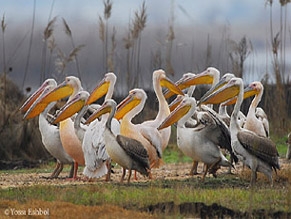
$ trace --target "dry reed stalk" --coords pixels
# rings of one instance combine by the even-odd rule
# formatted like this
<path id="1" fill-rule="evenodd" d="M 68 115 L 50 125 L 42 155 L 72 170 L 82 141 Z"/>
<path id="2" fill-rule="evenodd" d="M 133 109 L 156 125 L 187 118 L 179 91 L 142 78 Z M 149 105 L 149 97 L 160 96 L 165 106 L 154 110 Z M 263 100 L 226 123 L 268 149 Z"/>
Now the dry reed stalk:
<path id="1" fill-rule="evenodd" d="M 74 41 L 71 29 L 70 28 L 65 19 L 63 17 L 63 23 L 65 28 L 65 32 L 68 36 L 70 38 L 73 49 L 71 53 L 69 54 L 67 62 L 69 62 L 75 60 L 78 76 L 78 77 L 81 81 L 81 72 L 79 63 L 77 54 L 84 45 L 80 45 L 76 47 Z"/>
<path id="2" fill-rule="evenodd" d="M 244 69 L 244 65 L 245 61 L 251 53 L 253 51 L 253 47 L 251 42 L 249 39 L 248 41 L 245 35 L 239 42 L 236 42 L 232 40 L 229 40 L 229 42 L 231 50 L 229 52 L 229 57 L 231 61 L 232 65 L 232 70 L 234 74 L 238 77 L 243 78 Z"/>
<path id="3" fill-rule="evenodd" d="M 166 72 L 169 74 L 174 75 L 175 72 L 173 67 L 172 64 L 172 53 L 173 43 L 175 38 L 174 27 L 174 5 L 172 0 L 171 2 L 171 17 L 168 32 L 166 40 Z"/>
<path id="4" fill-rule="evenodd" d="M 140 63 L 141 43 L 141 34 L 144 29 L 145 28 L 147 19 L 146 8 L 145 2 L 143 2 L 141 7 L 139 11 L 138 10 L 134 12 L 135 16 L 133 22 L 133 27 L 131 30 L 132 40 L 133 38 L 132 45 L 132 55 L 133 63 L 132 61 L 133 66 L 136 62 L 136 66 L 135 70 L 136 74 L 137 74 L 135 78 L 134 87 L 138 87 L 139 86 L 140 72 Z M 137 43 L 137 49 L 135 46 Z"/>
<path id="5" fill-rule="evenodd" d="M 116 30 L 114 26 L 113 29 L 111 39 L 111 51 L 108 58 L 107 63 L 109 71 L 114 72 L 114 58 L 115 50 L 117 45 L 115 35 L 116 37 Z"/>
<path id="6" fill-rule="evenodd" d="M 51 55 L 52 53 L 53 48 L 50 44 L 49 46 L 49 39 L 53 36 L 54 26 L 57 19 L 55 16 L 53 19 L 49 21 L 43 33 L 43 45 L 41 57 L 41 72 L 40 83 L 41 83 L 45 80 L 46 76 L 46 56 L 47 50 L 46 52 L 47 46 L 50 50 Z"/>
<path id="7" fill-rule="evenodd" d="M 105 26 L 103 26 L 103 32 L 105 29 L 105 32 L 103 34 L 105 35 L 103 43 L 104 47 L 103 48 L 104 54 L 105 70 L 107 73 L 108 69 L 108 21 L 111 16 L 112 7 L 112 3 L 111 0 L 107 0 L 103 2 L 104 7 L 104 11 L 103 15 L 105 20 Z"/>
<path id="8" fill-rule="evenodd" d="M 3 124 L 0 124 L 4 126 L 6 119 L 6 84 L 6 76 L 7 72 L 6 65 L 6 59 L 5 42 L 5 32 L 7 25 L 5 22 L 5 15 L 3 15 L 1 22 L 2 36 L 3 34 L 2 41 L 2 47 L 3 65 L 3 72 L 4 76 L 3 83 L 3 101 L 2 106 L 3 104 L 3 113 L 2 111 L 3 119 Z"/>

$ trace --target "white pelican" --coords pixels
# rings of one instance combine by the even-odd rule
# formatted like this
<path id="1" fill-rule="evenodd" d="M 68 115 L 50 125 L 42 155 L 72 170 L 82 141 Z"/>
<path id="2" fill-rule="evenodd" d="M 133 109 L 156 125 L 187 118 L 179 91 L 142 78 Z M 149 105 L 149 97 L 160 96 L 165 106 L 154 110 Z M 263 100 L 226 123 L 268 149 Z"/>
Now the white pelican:
<path id="1" fill-rule="evenodd" d="M 110 180 L 111 166 L 110 158 L 105 148 L 104 134 L 105 128 L 105 124 L 108 118 L 108 114 L 104 114 L 106 115 L 102 115 L 100 120 L 95 119 L 89 126 L 84 136 L 82 147 L 84 152 L 85 160 L 85 167 L 83 173 L 86 176 L 90 178 L 98 178 L 106 174 L 107 174 L 106 179 L 107 181 Z M 116 82 L 116 78 L 115 74 L 110 72 L 111 73 L 106 73 L 104 77 L 96 87 L 91 93 L 87 101 L 86 105 L 90 104 L 94 102 L 98 99 L 105 95 L 105 100 L 109 99 L 113 96 L 114 88 Z M 119 123 L 116 119 L 112 119 L 112 132 L 116 135 L 120 133 L 120 127 Z"/>
<path id="2" fill-rule="evenodd" d="M 260 136 L 269 137 L 269 125 L 266 114 L 265 113 L 262 108 L 257 109 L 257 107 L 262 97 L 264 88 L 260 81 L 255 81 L 250 84 L 246 89 L 246 91 L 251 90 L 256 92 L 256 94 L 253 100 L 252 101 L 247 114 L 246 119 L 244 126 L 247 129 L 254 132 Z M 258 115 L 259 116 L 261 117 L 259 119 Z"/>
<path id="3" fill-rule="evenodd" d="M 123 115 L 129 111 L 138 104 L 141 100 L 136 101 L 135 98 L 131 97 L 131 93 L 123 102 L 123 104 L 119 103 L 117 114 L 115 117 L 118 119 L 122 118 L 120 129 L 121 133 L 129 137 L 136 138 L 134 137 L 138 136 L 142 138 L 137 140 L 141 141 L 144 146 L 148 149 L 152 150 L 152 154 L 149 150 L 149 153 L 151 168 L 158 168 L 161 164 L 161 160 L 162 152 L 166 147 L 168 143 L 171 133 L 171 129 L 170 127 L 166 129 L 159 132 L 160 137 L 156 137 L 159 135 L 154 131 L 166 117 L 170 114 L 170 110 L 167 102 L 163 95 L 162 86 L 167 88 L 174 93 L 183 95 L 183 93 L 170 79 L 166 77 L 166 73 L 161 69 L 153 72 L 153 85 L 159 104 L 159 108 L 158 113 L 155 119 L 146 121 L 140 124 L 136 124 L 133 129 L 133 133 L 137 131 L 142 134 L 128 136 L 127 130 L 130 129 L 126 126 L 133 127 L 130 126 L 131 120 L 137 113 L 135 110 L 126 116 L 127 122 L 124 118 Z M 154 155 L 157 151 L 154 150 L 158 150 L 158 156 Z M 120 112 L 120 108 L 127 109 Z M 155 147 L 147 146 L 148 145 L 153 145 L 154 143 Z M 147 96 L 142 94 L 141 93 L 140 97 Z M 151 142 L 149 144 L 142 141 Z M 140 111 L 142 110 L 143 106 L 141 106 Z M 123 105 L 128 105 L 125 107 L 121 106 Z M 141 102 L 145 102 L 145 98 L 144 100 Z M 134 100 L 133 102 L 130 100 Z"/>
<path id="4" fill-rule="evenodd" d="M 99 178 L 107 173 L 106 177 L 106 181 L 110 181 L 111 167 L 111 160 L 105 148 L 105 142 L 104 137 L 105 125 L 108 118 L 108 113 L 101 116 L 100 120 L 96 119 L 89 124 L 89 128 L 85 134 L 83 144 L 83 149 L 85 157 L 86 165 L 83 174 L 90 178 Z M 115 84 L 117 79 L 115 74 L 111 72 L 105 74 L 104 78 L 102 79 L 96 87 L 91 93 L 88 99 L 86 104 L 91 104 L 105 95 L 104 100 L 111 99 L 113 95 Z M 113 117 L 111 127 L 112 125 L 112 132 L 116 135 L 120 133 L 120 125 L 118 121 Z"/>
<path id="5" fill-rule="evenodd" d="M 81 143 L 75 133 L 74 127 L 74 123 L 71 118 L 67 118 L 59 123 L 59 129 L 61 141 L 64 148 L 67 153 L 73 158 L 74 162 L 74 170 L 73 179 L 77 178 L 78 165 L 84 165 L 85 163 L 84 156 Z M 63 83 L 60 84 L 54 89 L 46 95 L 41 99 L 38 107 L 39 109 L 43 105 L 49 104 L 51 102 L 59 100 L 66 97 L 70 96 L 69 101 L 82 89 L 80 80 L 76 77 L 72 76 L 68 76 Z M 30 112 L 34 115 L 39 112 Z"/>
<path id="6" fill-rule="evenodd" d="M 188 73 L 184 74 L 180 80 L 176 82 L 176 85 L 181 88 L 185 88 L 189 86 L 188 95 L 191 96 L 194 90 L 194 86 L 198 84 L 212 84 L 211 88 L 206 94 L 210 93 L 217 89 L 227 82 L 234 75 L 230 73 L 225 74 L 219 82 L 220 72 L 216 68 L 210 67 L 203 72 L 196 75 L 192 73 Z M 200 107 L 195 113 L 196 115 L 201 113 L 206 115 L 207 113 L 210 118 L 217 120 L 216 124 L 221 124 L 217 128 L 223 130 L 223 132 L 228 133 L 224 137 L 225 141 L 220 141 L 220 147 L 228 150 L 231 154 L 231 160 L 237 162 L 237 159 L 232 152 L 230 142 L 230 138 L 229 134 L 227 130 L 226 124 L 223 123 L 223 118 L 212 110 L 212 106 L 208 107 Z M 196 121 L 191 118 L 185 123 L 185 126 L 190 128 L 196 125 L 200 121 Z M 193 168 L 191 170 L 190 175 L 197 174 L 197 170 L 198 162 L 194 160 L 193 164 Z M 172 109 L 183 99 L 178 96 L 176 100 L 170 104 Z M 208 136 L 200 136 L 206 138 Z"/>
<path id="7" fill-rule="evenodd" d="M 186 73 L 182 75 L 184 76 L 175 83 L 181 90 L 185 90 L 184 89 L 194 85 L 205 84 L 212 84 L 212 86 L 213 86 L 218 83 L 220 75 L 220 74 L 219 70 L 213 67 L 209 67 L 204 71 L 202 72 L 197 74 L 191 73 Z M 168 91 L 164 94 L 165 98 L 168 98 L 174 95 L 174 93 L 170 91 Z"/>
<path id="8" fill-rule="evenodd" d="M 182 102 L 171 113 L 157 129 L 162 129 L 169 126 L 177 121 L 177 144 L 180 150 L 187 156 L 191 157 L 194 161 L 198 161 L 203 162 L 206 166 L 206 170 L 204 173 L 202 180 L 204 180 L 205 176 L 208 171 L 213 172 L 217 166 L 231 166 L 231 164 L 223 155 L 218 147 L 220 131 L 217 127 L 218 127 L 215 120 L 209 116 L 209 114 L 205 112 L 201 112 L 197 115 L 198 119 L 201 123 L 194 128 L 190 128 L 185 126 L 185 124 L 189 119 L 196 111 L 196 100 L 191 97 L 185 96 Z M 192 172 L 195 167 L 194 162 L 191 171 Z"/>
<path id="9" fill-rule="evenodd" d="M 122 118 L 120 126 L 120 133 L 125 136 L 136 140 L 140 142 L 146 149 L 148 153 L 150 162 L 151 168 L 155 167 L 159 167 L 162 161 L 162 145 L 163 141 L 161 133 L 157 129 L 157 128 L 146 125 L 134 124 L 132 123 L 132 119 L 139 113 L 143 110 L 147 97 L 147 96 L 144 90 L 136 88 L 130 91 L 128 96 L 122 101 L 120 103 L 117 107 L 117 111 L 115 117 L 118 118 Z"/>
<path id="10" fill-rule="evenodd" d="M 89 106 L 85 104 L 90 94 L 86 91 L 82 90 L 83 91 L 80 91 L 64 105 L 59 109 L 52 123 L 55 124 L 59 123 L 64 120 L 73 116 L 74 116 L 74 127 L 75 133 L 81 143 L 83 141 L 85 133 L 86 132 L 88 127 L 82 124 L 81 121 L 83 118 L 89 107 Z M 78 112 L 76 116 L 74 115 Z"/>
<path id="11" fill-rule="evenodd" d="M 73 161 L 73 160 L 65 151 L 61 143 L 59 131 L 58 127 L 48 122 L 47 117 L 49 116 L 49 112 L 56 103 L 57 102 L 52 102 L 44 107 L 42 111 L 39 116 L 39 128 L 41 135 L 43 144 L 47 151 L 57 160 L 57 164 L 53 172 L 49 178 L 57 178 L 63 168 L 63 164 L 73 164 Z M 48 79 L 43 82 L 40 88 L 37 89 L 26 101 L 22 106 L 20 110 L 28 115 L 31 110 L 35 107 L 44 95 L 45 95 L 57 86 L 56 80 L 52 79 Z M 69 177 L 72 177 L 74 169 L 73 165 L 70 172 Z"/>
<path id="12" fill-rule="evenodd" d="M 74 124 L 76 134 L 81 142 L 85 160 L 85 167 L 83 171 L 83 174 L 90 179 L 94 178 L 98 178 L 108 173 L 108 169 L 104 161 L 108 160 L 109 156 L 105 150 L 104 146 L 100 147 L 94 147 L 96 141 L 98 146 L 98 141 L 100 145 L 100 137 L 104 142 L 103 135 L 104 127 L 100 126 L 93 132 L 98 134 L 99 129 L 99 135 L 91 136 L 90 141 L 91 139 L 91 144 L 87 144 L 86 140 L 87 133 L 89 129 L 92 134 L 92 130 L 95 127 L 90 127 L 87 125 L 81 125 L 81 120 L 88 109 L 90 105 L 87 105 L 87 101 L 90 94 L 86 91 L 80 91 L 60 109 L 53 123 L 57 123 L 72 116 L 73 115 L 78 112 L 78 113 L 75 119 Z M 92 142 L 93 138 L 95 140 Z"/>
<path id="13" fill-rule="evenodd" d="M 251 131 L 240 127 L 238 120 L 238 116 L 241 105 L 243 101 L 244 93 L 243 82 L 241 78 L 233 78 L 223 87 L 208 96 L 207 101 L 213 103 L 213 104 L 223 102 L 230 98 L 238 95 L 238 97 L 233 111 L 231 115 L 230 127 L 231 137 L 231 144 L 234 152 L 243 163 L 249 167 L 252 171 L 251 181 L 251 185 L 255 184 L 257 172 L 261 172 L 265 174 L 273 186 L 272 170 L 280 169 L 278 157 L 278 153 L 275 143 L 268 138 L 260 136 Z"/>
<path id="14" fill-rule="evenodd" d="M 159 108 L 158 113 L 155 119 L 146 121 L 140 124 L 141 128 L 139 128 L 144 130 L 144 135 L 148 136 L 150 139 L 152 134 L 152 129 L 156 129 L 166 117 L 170 114 L 170 110 L 167 102 L 163 94 L 162 87 L 166 87 L 169 90 L 175 94 L 179 94 L 181 95 L 185 94 L 166 76 L 166 72 L 160 69 L 153 72 L 153 87 L 159 103 Z M 170 127 L 160 131 L 162 143 L 161 144 L 162 151 L 167 147 L 170 137 L 171 133 L 171 129 Z"/>
<path id="15" fill-rule="evenodd" d="M 149 176 L 150 171 L 149 158 L 147 151 L 144 147 L 139 141 L 126 137 L 122 135 L 114 135 L 111 129 L 112 120 L 116 110 L 116 102 L 111 99 L 107 99 L 99 109 L 89 117 L 86 123 L 91 121 L 105 113 L 109 113 L 109 115 L 106 123 L 106 127 L 104 133 L 105 145 L 106 149 L 112 160 L 119 164 L 123 169 L 123 173 L 120 181 L 123 182 L 124 177 L 127 169 L 129 170 L 128 183 L 130 182 L 131 175 L 131 171 L 135 170 L 139 172 L 144 175 Z"/>

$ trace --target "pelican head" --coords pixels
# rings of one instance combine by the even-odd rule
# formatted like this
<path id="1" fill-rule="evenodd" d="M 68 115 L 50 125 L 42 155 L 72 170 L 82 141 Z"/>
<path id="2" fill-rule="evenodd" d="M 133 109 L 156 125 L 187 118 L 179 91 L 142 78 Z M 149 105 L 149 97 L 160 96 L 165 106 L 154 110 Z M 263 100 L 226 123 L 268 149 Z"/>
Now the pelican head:
<path id="1" fill-rule="evenodd" d="M 79 91 L 76 95 L 61 108 L 57 114 L 55 119 L 52 124 L 56 124 L 70 117 L 81 110 L 84 106 L 89 96 L 89 93 L 86 91 Z"/>
<path id="2" fill-rule="evenodd" d="M 240 85 L 243 83 L 241 78 L 235 78 L 237 77 L 233 78 L 226 84 L 209 95 L 200 100 L 200 104 L 218 104 L 226 101 L 238 95 L 240 89 Z"/>
<path id="3" fill-rule="evenodd" d="M 213 84 L 214 80 L 219 78 L 220 73 L 216 68 L 212 67 L 208 67 L 206 70 L 198 74 L 197 74 L 193 77 L 186 79 L 181 83 L 187 87 L 194 85 L 203 84 Z"/>
<path id="4" fill-rule="evenodd" d="M 215 86 L 214 86 L 204 94 L 201 98 L 202 101 L 204 99 L 204 97 L 210 96 L 209 95 L 217 90 L 226 84 L 233 78 L 235 77 L 235 75 L 231 73 L 228 73 L 224 74 Z M 201 101 L 200 100 L 198 104 L 199 106 Z"/>
<path id="5" fill-rule="evenodd" d="M 192 78 L 196 76 L 196 74 L 189 72 L 183 74 L 182 78 L 180 78 L 177 82 L 176 80 L 175 85 L 181 89 L 182 90 L 187 88 L 188 86 L 182 83 L 183 82 Z M 164 96 L 166 99 L 169 98 L 175 94 L 175 93 L 167 89 L 164 93 Z"/>
<path id="6" fill-rule="evenodd" d="M 153 72 L 153 82 L 154 84 L 158 82 L 161 87 L 164 87 L 168 89 L 174 93 L 175 94 L 177 94 L 184 95 L 184 94 L 180 88 L 173 82 L 167 77 L 165 71 L 164 71 L 160 69 Z M 155 85 L 154 86 L 155 88 Z"/>
<path id="7" fill-rule="evenodd" d="M 42 98 L 52 91 L 56 86 L 56 84 L 50 84 L 52 85 L 47 85 L 40 94 L 39 94 L 37 99 L 33 102 L 31 103 L 29 108 L 26 112 L 24 116 L 24 119 L 29 119 L 33 118 L 37 116 L 45 110 L 45 108 L 51 103 L 44 103 L 42 102 Z"/>
<path id="8" fill-rule="evenodd" d="M 177 97 L 169 104 L 169 108 L 171 112 L 181 103 L 184 98 L 184 96 L 182 95 L 177 95 Z"/>
<path id="9" fill-rule="evenodd" d="M 27 112 L 27 111 L 31 106 L 38 98 L 43 92 L 45 88 L 49 86 L 52 87 L 56 87 L 57 85 L 56 81 L 53 79 L 46 79 L 40 87 L 29 97 L 21 107 L 20 110 L 21 111 L 24 113 Z"/>
<path id="10" fill-rule="evenodd" d="M 137 88 L 131 90 L 126 98 L 125 98 L 118 104 L 117 109 L 115 116 L 116 119 L 118 120 L 122 119 L 124 115 L 125 115 L 134 108 L 139 105 L 144 106 L 145 103 L 147 98 L 147 95 L 143 89 L 139 89 Z"/>
<path id="11" fill-rule="evenodd" d="M 165 128 L 173 124 L 183 117 L 190 114 L 193 115 L 195 110 L 196 110 L 196 102 L 194 98 L 186 96 L 185 95 L 183 99 L 180 103 L 161 124 L 158 128 L 158 130 L 164 129 Z"/>
<path id="12" fill-rule="evenodd" d="M 109 89 L 111 84 L 111 87 L 114 87 L 116 80 L 116 76 L 114 73 L 110 72 L 108 73 L 106 73 L 104 77 L 96 87 L 91 93 L 88 99 L 86 104 L 90 104 L 94 102 L 102 97 L 107 94 L 107 93 Z"/>
<path id="13" fill-rule="evenodd" d="M 80 82 L 79 78 L 78 78 L 74 76 L 69 76 L 65 78 L 65 81 L 58 85 L 58 86 L 45 96 L 43 97 L 42 102 L 50 103 L 51 102 L 60 100 L 76 93 L 81 90 L 82 90 L 81 82 Z"/>
<path id="14" fill-rule="evenodd" d="M 103 104 L 92 114 L 89 116 L 85 123 L 86 124 L 88 124 L 95 120 L 97 118 L 98 118 L 104 114 L 109 113 L 114 109 L 115 109 L 117 104 L 116 103 L 113 99 L 109 99 L 105 100 Z"/>
<path id="15" fill-rule="evenodd" d="M 245 99 L 255 95 L 257 95 L 262 92 L 263 92 L 264 87 L 263 86 L 260 81 L 255 81 L 251 83 L 250 82 L 249 86 L 247 86 L 244 90 L 244 94 L 243 99 Z M 231 105 L 235 104 L 236 100 L 237 102 L 237 97 L 235 97 L 233 98 L 228 101 L 223 104 L 225 105 Z"/>

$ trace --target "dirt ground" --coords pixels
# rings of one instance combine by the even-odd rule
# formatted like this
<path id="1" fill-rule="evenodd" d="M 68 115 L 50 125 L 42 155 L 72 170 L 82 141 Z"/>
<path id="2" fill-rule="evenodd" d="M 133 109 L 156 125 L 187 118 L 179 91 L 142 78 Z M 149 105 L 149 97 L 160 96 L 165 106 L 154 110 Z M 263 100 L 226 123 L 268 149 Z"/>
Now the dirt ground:
<path id="1" fill-rule="evenodd" d="M 105 177 L 96 180 L 92 182 L 87 182 L 82 174 L 82 167 L 78 172 L 79 180 L 71 181 L 66 179 L 69 173 L 63 170 L 57 179 L 46 179 L 51 175 L 47 171 L 41 172 L 38 171 L 34 173 L 20 173 L 10 174 L 9 171 L 0 173 L 0 189 L 10 188 L 23 186 L 44 185 L 51 185 L 58 184 L 56 185 L 83 184 L 87 184 L 105 181 Z M 157 169 L 152 170 L 153 180 L 162 180 L 160 179 L 169 180 L 174 180 L 185 179 L 194 177 L 201 178 L 202 176 L 201 174 L 190 176 L 189 174 L 192 164 L 190 163 L 179 163 L 177 164 L 166 164 L 161 167 Z M 278 174 L 274 174 L 275 183 L 276 185 L 276 181 L 282 181 L 286 180 L 285 170 L 291 169 L 291 162 L 286 161 L 286 159 L 280 159 L 281 170 Z M 241 163 L 238 163 L 232 171 L 232 173 L 238 177 L 249 177 L 250 172 L 247 167 L 243 172 L 242 170 L 243 168 Z M 122 169 L 118 166 L 112 168 L 114 172 L 111 176 L 111 181 L 119 182 L 122 174 Z M 132 173 L 131 182 L 144 182 L 150 180 L 138 174 L 138 181 L 135 180 Z M 217 172 L 218 177 L 221 174 L 226 174 L 228 170 L 226 167 L 221 167 Z M 267 178 L 263 174 L 259 173 L 258 176 L 258 181 L 266 181 L 267 183 Z M 199 162 L 198 168 L 198 172 L 203 172 L 203 165 Z M 207 174 L 206 178 L 214 176 Z M 282 180 L 277 180 L 281 178 L 285 178 Z M 127 174 L 125 175 L 126 179 L 127 179 Z M 283 175 L 280 174 L 281 171 Z M 123 182 L 126 183 L 126 180 Z"/>
<path id="2" fill-rule="evenodd" d="M 74 212 L 81 211 L 85 213 L 87 218 L 127 218 L 131 217 L 154 218 L 154 215 L 144 212 L 140 212 L 128 210 L 115 206 L 87 206 L 75 205 L 71 203 L 61 202 L 50 202 L 38 201 L 35 204 L 36 208 L 40 206 L 45 206 L 45 209 L 49 209 L 49 217 L 52 218 L 62 215 L 62 218 L 71 218 Z M 18 187 L 38 185 L 66 185 L 91 184 L 97 182 L 90 182 L 82 180 L 83 177 L 80 169 L 78 174 L 81 178 L 80 180 L 72 181 L 67 180 L 68 172 L 63 171 L 58 179 L 46 179 L 51 173 L 34 172 L 36 173 L 17 173 L 13 174 L 2 172 L 0 175 L 0 188 L 3 189 Z M 164 164 L 161 168 L 152 170 L 153 180 L 161 180 L 163 179 L 168 180 L 172 179 L 179 180 L 195 177 L 201 178 L 201 175 L 190 176 L 189 174 L 192 164 L 190 163 L 180 163 L 178 164 Z M 5 200 L 0 202 L 0 219 L 4 215 L 2 214 L 11 216 L 12 212 L 11 206 L 16 209 L 26 209 L 26 214 L 28 213 L 28 209 L 34 209 L 34 203 L 21 203 Z M 275 179 L 275 186 L 280 186 L 280 183 L 285 184 L 289 181 L 291 177 L 284 173 L 290 173 L 291 163 L 286 161 L 285 159 L 280 160 L 281 165 L 281 169 Z M 250 176 L 250 171 L 246 170 L 242 171 L 242 165 L 238 164 L 232 171 L 235 177 L 242 178 L 247 181 Z M 111 176 L 112 182 L 119 182 L 122 173 L 122 169 L 118 167 L 114 167 L 114 172 Z M 260 174 L 258 178 L 259 183 L 268 183 L 266 177 Z M 218 177 L 227 172 L 227 168 L 220 168 L 217 173 Z M 139 177 L 138 182 L 144 182 L 150 180 L 138 174 Z M 105 182 L 105 178 L 101 178 L 95 181 L 102 183 Z M 198 171 L 200 173 L 203 169 L 202 164 L 199 164 Z M 131 182 L 136 183 L 133 176 Z M 208 174 L 207 177 L 214 177 Z M 109 213 L 114 211 L 114 215 Z"/>

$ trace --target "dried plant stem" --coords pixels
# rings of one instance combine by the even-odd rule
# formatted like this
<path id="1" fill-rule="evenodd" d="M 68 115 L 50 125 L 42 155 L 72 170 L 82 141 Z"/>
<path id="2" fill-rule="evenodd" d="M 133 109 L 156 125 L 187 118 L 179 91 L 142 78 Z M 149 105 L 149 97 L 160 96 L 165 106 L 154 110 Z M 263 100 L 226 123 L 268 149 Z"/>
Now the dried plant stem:
<path id="1" fill-rule="evenodd" d="M 33 35 L 35 23 L 35 19 L 36 5 L 36 0 L 34 0 L 33 9 L 33 16 L 32 21 L 31 32 L 29 44 L 28 51 L 27 59 L 24 72 L 24 78 L 22 82 L 22 91 L 24 88 L 24 86 L 26 79 L 28 71 L 29 64 L 30 60 L 32 44 L 33 40 Z"/>
<path id="2" fill-rule="evenodd" d="M 2 46 L 3 64 L 3 71 L 4 77 L 3 82 L 4 86 L 3 93 L 3 104 L 2 102 L 3 108 L 3 114 L 2 112 L 3 118 L 3 124 L 0 124 L 4 126 L 6 118 L 6 76 L 7 72 L 6 65 L 6 59 L 5 42 L 5 30 L 7 25 L 5 23 L 5 16 L 3 15 L 1 23 L 2 35 Z"/>
<path id="3" fill-rule="evenodd" d="M 81 81 L 82 80 L 81 77 L 81 72 L 79 63 L 77 53 L 79 51 L 79 47 L 76 47 L 74 41 L 71 30 L 69 26 L 63 17 L 63 23 L 65 27 L 65 31 L 66 33 L 69 37 L 70 38 L 73 49 L 73 51 L 76 51 L 76 53 L 72 52 L 71 55 L 73 54 L 74 56 L 75 61 L 78 75 L 78 77 Z"/>

